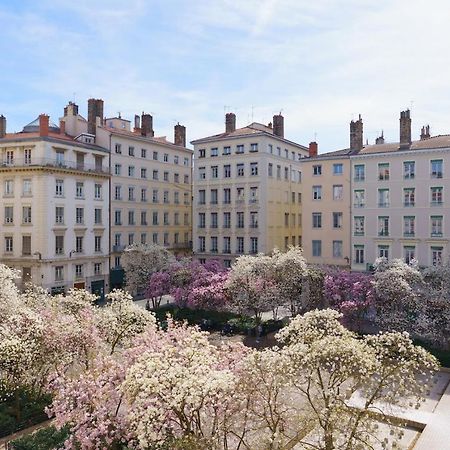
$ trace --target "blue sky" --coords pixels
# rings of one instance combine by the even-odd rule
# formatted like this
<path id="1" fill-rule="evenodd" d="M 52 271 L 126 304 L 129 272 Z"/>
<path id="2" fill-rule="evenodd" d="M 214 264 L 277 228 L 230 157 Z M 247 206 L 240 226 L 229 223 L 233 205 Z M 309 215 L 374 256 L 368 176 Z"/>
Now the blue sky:
<path id="1" fill-rule="evenodd" d="M 398 141 L 398 121 L 400 109 L 412 108 L 414 138 L 418 136 L 422 125 L 430 123 L 432 134 L 450 133 L 450 8 L 446 0 L 244 0 L 147 1 L 143 0 L 61 0 L 19 1 L 1 0 L 0 5 L 0 22 L 2 26 L 0 74 L 0 112 L 8 118 L 8 131 L 17 131 L 44 111 L 56 122 L 68 100 L 75 100 L 80 106 L 80 113 L 86 115 L 86 102 L 89 97 L 104 98 L 106 115 L 116 115 L 119 110 L 128 119 L 144 110 L 153 114 L 156 134 L 172 137 L 176 121 L 187 125 L 188 140 L 223 131 L 224 110 L 236 112 L 238 126 L 243 126 L 252 120 L 268 123 L 273 114 L 282 110 L 285 120 L 285 137 L 304 144 L 316 138 L 321 152 L 348 147 L 348 122 L 362 113 L 366 137 L 371 143 L 383 128 L 387 141 Z"/>

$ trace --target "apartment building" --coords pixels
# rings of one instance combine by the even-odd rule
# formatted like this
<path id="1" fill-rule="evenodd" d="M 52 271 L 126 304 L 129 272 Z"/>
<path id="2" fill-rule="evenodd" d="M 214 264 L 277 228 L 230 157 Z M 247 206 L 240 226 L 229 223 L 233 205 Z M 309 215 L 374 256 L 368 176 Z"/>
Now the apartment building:
<path id="1" fill-rule="evenodd" d="M 352 269 L 360 271 L 369 269 L 377 257 L 402 258 L 407 262 L 415 258 L 422 267 L 436 264 L 449 255 L 450 215 L 450 135 L 430 136 L 429 126 L 423 127 L 420 139 L 415 141 L 411 140 L 411 123 L 410 110 L 400 112 L 400 141 L 395 143 L 385 143 L 383 137 L 378 138 L 375 145 L 366 145 L 356 154 L 350 155 L 352 176 Z"/>
<path id="2" fill-rule="evenodd" d="M 318 154 L 318 147 L 316 142 L 311 142 L 310 147 L 310 157 L 302 160 L 302 223 L 304 255 L 309 263 L 344 266 L 349 266 L 351 254 L 350 217 L 350 200 L 351 196 L 350 179 L 350 149 L 341 150 Z"/>
<path id="3" fill-rule="evenodd" d="M 193 141 L 195 158 L 194 181 L 193 247 L 195 254 L 201 261 L 212 258 L 222 260 L 225 266 L 230 266 L 234 258 L 243 254 L 270 253 L 275 247 L 284 249 L 291 245 L 302 245 L 301 218 L 301 160 L 309 154 L 307 148 L 284 138 L 284 119 L 282 115 L 273 116 L 273 125 L 254 123 L 242 128 L 236 129 L 236 117 L 234 113 L 227 113 L 225 119 L 225 132 Z"/>
<path id="4" fill-rule="evenodd" d="M 0 116 L 0 132 L 1 240 L 0 262 L 21 270 L 22 276 L 18 283 L 23 287 L 27 280 L 42 286 L 53 293 L 63 292 L 72 287 L 84 288 L 102 297 L 108 287 L 109 271 L 109 222 L 108 218 L 109 196 L 109 152 L 93 143 L 93 139 L 87 135 L 70 136 L 66 133 L 64 120 L 58 126 L 50 122 L 47 115 L 41 114 L 39 118 L 27 125 L 18 133 L 6 133 L 6 117 Z M 70 104 L 72 109 L 77 105 Z"/>

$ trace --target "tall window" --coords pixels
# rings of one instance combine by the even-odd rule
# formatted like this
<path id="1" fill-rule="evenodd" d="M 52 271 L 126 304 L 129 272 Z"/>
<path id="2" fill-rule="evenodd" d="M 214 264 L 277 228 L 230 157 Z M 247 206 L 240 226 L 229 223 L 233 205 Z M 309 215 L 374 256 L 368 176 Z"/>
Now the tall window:
<path id="1" fill-rule="evenodd" d="M 316 213 L 312 213 L 312 227 L 315 228 L 321 228 L 322 226 L 322 214 L 319 212 L 314 212 Z M 286 222 L 286 220 L 284 221 Z M 286 223 L 284 224 L 286 225 Z"/>
<path id="2" fill-rule="evenodd" d="M 381 207 L 389 207 L 390 203 L 389 189 L 378 189 L 378 206 Z"/>
<path id="3" fill-rule="evenodd" d="M 359 165 L 355 165 L 354 168 L 354 181 L 364 181 L 365 179 L 365 165 L 361 164 Z"/>
<path id="4" fill-rule="evenodd" d="M 218 240 L 217 236 L 213 236 L 212 238 L 211 236 L 211 252 L 213 253 L 217 253 L 218 251 Z"/>
<path id="5" fill-rule="evenodd" d="M 244 237 L 237 237 L 237 253 L 241 254 L 244 253 Z"/>
<path id="6" fill-rule="evenodd" d="M 24 152 L 24 163 L 27 165 L 31 164 L 31 149 L 25 149 Z"/>
<path id="7" fill-rule="evenodd" d="M 211 157 L 217 157 L 218 155 L 218 148 L 211 148 Z"/>
<path id="8" fill-rule="evenodd" d="M 76 224 L 84 224 L 84 208 L 76 208 Z"/>
<path id="9" fill-rule="evenodd" d="M 231 165 L 224 165 L 224 178 L 230 178 L 231 176 Z"/>
<path id="10" fill-rule="evenodd" d="M 121 164 L 115 164 L 115 175 L 119 175 L 117 176 L 121 175 Z"/>
<path id="11" fill-rule="evenodd" d="M 333 200 L 342 200 L 343 198 L 343 185 L 333 185 Z"/>
<path id="12" fill-rule="evenodd" d="M 4 196 L 13 196 L 14 194 L 14 180 L 5 180 L 4 185 Z"/>
<path id="13" fill-rule="evenodd" d="M 268 165 L 268 176 L 271 177 L 273 176 L 273 165 L 274 164 L 270 163 Z"/>
<path id="14" fill-rule="evenodd" d="M 414 207 L 415 205 L 415 188 L 404 188 L 403 190 L 404 206 L 407 207 Z"/>
<path id="15" fill-rule="evenodd" d="M 437 160 L 431 160 L 430 164 L 431 166 L 431 177 L 434 178 L 442 178 L 443 176 L 443 161 L 444 160 L 441 159 Z"/>
<path id="16" fill-rule="evenodd" d="M 58 224 L 64 224 L 64 207 L 55 207 L 55 223 Z"/>
<path id="17" fill-rule="evenodd" d="M 431 216 L 430 220 L 431 228 L 431 237 L 441 237 L 443 234 L 443 216 L 439 215 L 440 216 Z"/>
<path id="18" fill-rule="evenodd" d="M 206 226 L 206 214 L 202 212 L 203 213 L 199 213 L 198 218 L 198 227 L 201 228 L 205 228 Z"/>
<path id="19" fill-rule="evenodd" d="M 5 252 L 10 253 L 14 252 L 13 251 L 13 237 L 11 236 L 5 236 L 4 240 L 5 244 Z"/>
<path id="20" fill-rule="evenodd" d="M 390 174 L 390 170 L 389 163 L 379 163 L 378 166 L 378 179 L 381 180 L 389 180 Z"/>
<path id="21" fill-rule="evenodd" d="M 413 161 L 407 161 L 403 162 L 403 171 L 404 179 L 414 179 L 415 177 L 415 162 Z"/>
<path id="22" fill-rule="evenodd" d="M 95 208 L 94 211 L 94 223 L 97 224 L 101 224 L 102 222 L 102 209 L 98 208 Z"/>
<path id="23" fill-rule="evenodd" d="M 94 236 L 94 251 L 97 252 L 101 252 L 101 236 Z"/>
<path id="24" fill-rule="evenodd" d="M 441 205 L 443 202 L 443 187 L 431 187 L 431 202 L 432 206 L 435 205 Z"/>
<path id="25" fill-rule="evenodd" d="M 343 222 L 343 213 L 341 212 L 333 212 L 333 217 L 332 215 L 333 221 L 333 228 L 338 229 L 342 228 Z"/>
<path id="26" fill-rule="evenodd" d="M 102 185 L 97 183 L 96 183 L 94 187 L 94 198 L 97 199 L 101 199 L 102 197 Z"/>
<path id="27" fill-rule="evenodd" d="M 204 205 L 206 202 L 206 191 L 204 190 L 199 190 L 199 198 L 198 202 L 200 205 Z"/>
<path id="28" fill-rule="evenodd" d="M 213 228 L 217 228 L 218 226 L 218 213 L 214 212 L 215 213 L 211 213 L 210 219 L 211 217 L 210 227 Z"/>
<path id="29" fill-rule="evenodd" d="M 387 245 L 378 245 L 378 257 L 383 258 L 389 259 L 389 246 Z"/>
<path id="30" fill-rule="evenodd" d="M 354 207 L 357 208 L 363 208 L 365 205 L 365 190 L 354 190 Z"/>
<path id="31" fill-rule="evenodd" d="M 5 206 L 4 209 L 4 223 L 7 224 L 12 224 L 14 221 L 14 217 L 13 210 L 14 212 L 13 206 Z"/>
<path id="32" fill-rule="evenodd" d="M 237 176 L 239 177 L 243 177 L 244 175 L 244 164 L 237 164 L 236 169 L 237 167 Z"/>
<path id="33" fill-rule="evenodd" d="M 312 256 L 316 257 L 320 257 L 322 254 L 322 241 L 320 240 L 313 240 L 312 243 Z"/>
<path id="34" fill-rule="evenodd" d="M 321 200 L 322 198 L 322 186 L 313 186 L 312 189 L 313 196 L 313 200 Z"/>
<path id="35" fill-rule="evenodd" d="M 320 165 L 313 165 L 313 175 L 322 175 L 322 166 Z"/>
<path id="36" fill-rule="evenodd" d="M 218 178 L 218 166 L 211 166 L 211 178 L 215 179 Z"/>
<path id="37" fill-rule="evenodd" d="M 443 247 L 441 246 L 432 246 L 431 249 L 431 262 L 433 266 L 440 265 L 442 262 L 443 251 Z"/>
<path id="38" fill-rule="evenodd" d="M 224 212 L 223 215 L 223 227 L 226 228 L 230 228 L 231 226 L 231 213 L 229 212 Z"/>
<path id="39" fill-rule="evenodd" d="M 231 238 L 229 237 L 224 237 L 223 240 L 223 253 L 231 253 Z"/>
<path id="40" fill-rule="evenodd" d="M 224 146 L 223 151 L 223 155 L 230 155 L 231 153 L 231 147 L 229 146 Z"/>
<path id="41" fill-rule="evenodd" d="M 79 253 L 83 253 L 83 240 L 84 242 L 83 236 L 76 236 L 76 252 Z"/>
<path id="42" fill-rule="evenodd" d="M 135 225 L 135 214 L 133 210 L 129 210 L 128 213 L 128 225 Z"/>
<path id="43" fill-rule="evenodd" d="M 336 175 L 341 175 L 343 172 L 343 164 L 341 163 L 337 163 L 333 164 L 333 174 Z"/>
<path id="44" fill-rule="evenodd" d="M 403 233 L 405 237 L 413 237 L 415 234 L 415 217 L 413 216 L 404 216 L 403 219 Z"/>
<path id="45" fill-rule="evenodd" d="M 32 222 L 32 210 L 31 206 L 24 206 L 22 209 L 22 223 L 25 224 L 31 224 Z"/>
<path id="46" fill-rule="evenodd" d="M 210 203 L 213 204 L 217 204 L 218 202 L 218 190 L 216 189 L 211 189 L 211 198 Z"/>
<path id="47" fill-rule="evenodd" d="M 254 254 L 258 253 L 258 238 L 256 237 L 251 237 L 250 240 L 250 253 Z"/>
<path id="48" fill-rule="evenodd" d="M 355 264 L 364 264 L 364 246 L 362 245 L 355 245 L 354 248 L 354 260 Z"/>
<path id="49" fill-rule="evenodd" d="M 357 236 L 363 236 L 365 233 L 365 220 L 364 216 L 355 216 L 354 219 L 354 235 Z"/>
<path id="50" fill-rule="evenodd" d="M 231 189 L 229 188 L 225 188 L 223 191 L 223 203 L 226 204 L 230 204 L 231 202 Z"/>
<path id="51" fill-rule="evenodd" d="M 64 195 L 64 180 L 60 180 L 58 179 L 56 180 L 55 181 L 55 195 L 61 197 Z"/>
<path id="52" fill-rule="evenodd" d="M 237 212 L 236 215 L 236 227 L 239 228 L 244 228 L 244 212 Z"/>
<path id="53" fill-rule="evenodd" d="M 404 258 L 406 263 L 409 264 L 414 258 L 415 260 L 415 246 L 405 246 L 403 247 L 404 253 Z"/>
<path id="54" fill-rule="evenodd" d="M 381 236 L 389 236 L 389 217 L 387 216 L 379 216 L 378 219 L 378 235 Z"/>
<path id="55" fill-rule="evenodd" d="M 28 197 L 32 195 L 32 183 L 31 179 L 24 179 L 23 182 L 23 186 L 22 193 L 24 197 Z"/>
<path id="56" fill-rule="evenodd" d="M 342 258 L 342 256 L 343 242 L 340 240 L 334 240 L 333 243 L 333 257 L 336 258 Z"/>
<path id="57" fill-rule="evenodd" d="M 204 236 L 200 236 L 199 239 L 199 244 L 198 251 L 201 252 L 205 252 L 206 248 L 206 240 Z"/>

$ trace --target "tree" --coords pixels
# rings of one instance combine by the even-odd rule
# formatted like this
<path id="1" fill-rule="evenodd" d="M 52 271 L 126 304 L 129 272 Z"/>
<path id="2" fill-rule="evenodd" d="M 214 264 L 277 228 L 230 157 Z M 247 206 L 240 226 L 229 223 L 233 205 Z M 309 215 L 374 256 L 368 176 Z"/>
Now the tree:
<path id="1" fill-rule="evenodd" d="M 121 261 L 125 271 L 126 279 L 126 286 L 129 291 L 133 293 L 139 293 L 146 289 L 149 280 L 152 273 L 160 271 L 168 267 L 175 259 L 169 251 L 163 247 L 153 244 L 133 244 L 125 248 Z"/>
<path id="2" fill-rule="evenodd" d="M 220 310 L 225 308 L 228 304 L 229 299 L 226 287 L 226 283 L 228 279 L 228 273 L 224 271 L 217 273 L 207 271 L 201 278 L 198 278 L 192 282 L 190 293 L 189 291 L 187 304 L 190 308 L 201 309 L 211 309 Z"/>
<path id="3" fill-rule="evenodd" d="M 161 303 L 163 295 L 169 295 L 171 288 L 171 280 L 170 273 L 166 271 L 160 271 L 152 273 L 147 287 L 146 296 L 152 300 L 152 308 L 155 309 L 159 307 Z"/>

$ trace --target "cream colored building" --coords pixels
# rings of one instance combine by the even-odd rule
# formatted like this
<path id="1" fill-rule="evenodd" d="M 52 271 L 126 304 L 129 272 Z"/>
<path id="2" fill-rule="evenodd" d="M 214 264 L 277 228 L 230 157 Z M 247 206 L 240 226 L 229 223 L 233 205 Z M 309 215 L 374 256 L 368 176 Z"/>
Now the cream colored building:
<path id="1" fill-rule="evenodd" d="M 350 217 L 350 201 L 351 197 L 350 180 L 350 164 L 349 149 L 326 153 L 317 155 L 317 143 L 310 143 L 311 157 L 302 160 L 302 223 L 304 255 L 309 263 L 330 265 L 349 266 L 351 255 Z"/>
<path id="2" fill-rule="evenodd" d="M 201 260 L 217 258 L 223 261 L 225 266 L 229 266 L 235 257 L 242 254 L 270 253 L 274 248 L 284 249 L 291 245 L 301 245 L 302 240 L 301 217 L 301 160 L 308 155 L 308 149 L 284 138 L 284 124 L 282 115 L 274 116 L 274 124 L 267 126 L 255 122 L 243 128 L 236 129 L 236 116 L 230 112 L 226 116 L 226 127 L 224 133 L 192 141 L 195 157 L 194 181 L 193 248 L 195 254 Z"/>
<path id="3" fill-rule="evenodd" d="M 409 262 L 412 258 L 417 259 L 420 266 L 430 266 L 449 256 L 450 215 L 450 135 L 430 136 L 428 127 L 423 128 L 420 140 L 411 141 L 411 121 L 409 111 L 402 111 L 400 121 L 400 143 L 385 143 L 383 139 L 378 139 L 378 144 L 365 146 L 359 153 L 351 156 L 352 184 L 352 269 L 361 271 L 369 269 L 377 257 L 402 258 Z"/>
<path id="4" fill-rule="evenodd" d="M 108 290 L 109 260 L 109 154 L 105 149 L 94 144 L 92 139 L 87 136 L 70 137 L 65 131 L 63 122 L 59 127 L 49 122 L 49 116 L 43 115 L 27 126 L 20 133 L 6 134 L 6 120 L 2 115 L 0 130 L 1 241 L 0 262 L 22 271 L 22 284 L 31 281 L 42 286 L 52 292 L 63 292 L 72 287 L 85 288 L 101 296 Z"/>

